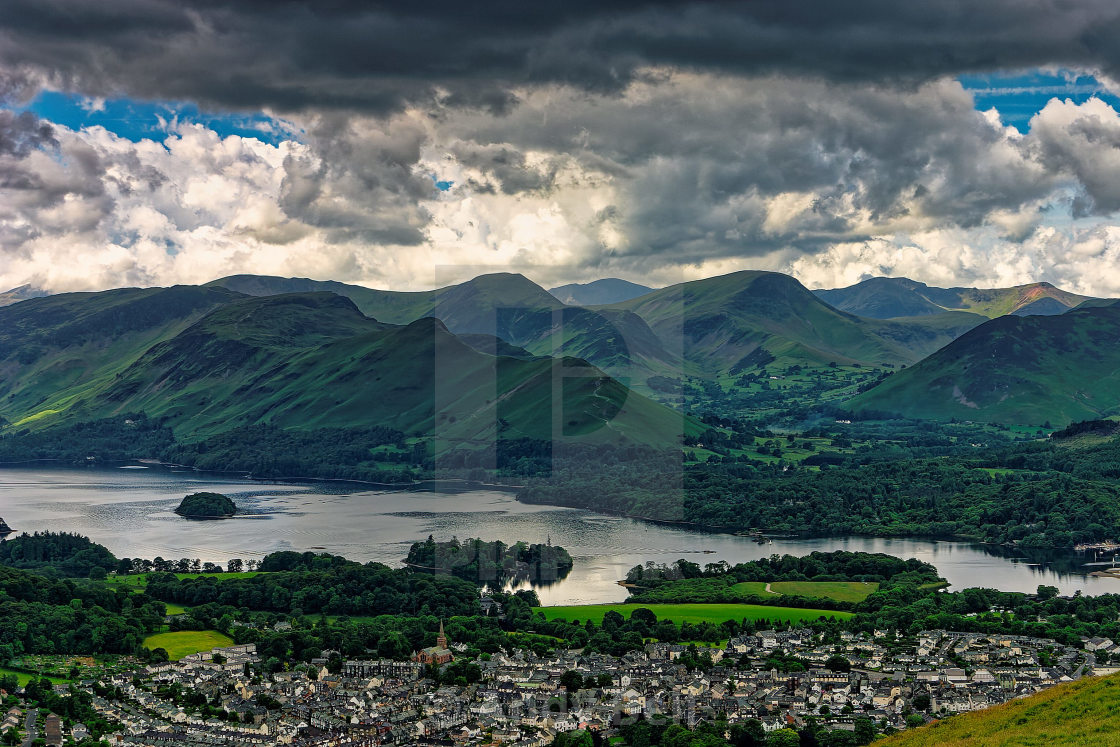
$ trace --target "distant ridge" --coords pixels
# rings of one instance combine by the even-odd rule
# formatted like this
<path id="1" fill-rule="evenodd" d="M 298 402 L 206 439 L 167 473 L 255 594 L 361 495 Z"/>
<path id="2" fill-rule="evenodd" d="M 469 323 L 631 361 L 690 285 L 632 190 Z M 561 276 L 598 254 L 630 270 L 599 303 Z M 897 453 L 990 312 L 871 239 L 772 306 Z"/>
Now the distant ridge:
<path id="1" fill-rule="evenodd" d="M 583 284 L 569 284 L 549 289 L 549 292 L 563 303 L 569 305 L 588 306 L 612 304 L 627 301 L 653 291 L 653 288 L 616 278 L 606 278 Z"/>
<path id="2" fill-rule="evenodd" d="M 978 314 L 990 318 L 1007 315 L 1054 315 L 1063 313 L 1095 299 L 1065 291 L 1045 282 L 1034 283 L 1006 288 L 985 289 L 960 287 L 940 288 L 905 278 L 874 277 L 845 288 L 812 291 L 816 296 L 837 309 L 865 317 L 881 319 L 939 314 L 948 311 L 963 311 Z"/>
<path id="3" fill-rule="evenodd" d="M 568 305 L 521 274 L 497 273 L 483 275 L 461 284 L 428 291 L 404 292 L 377 290 L 334 282 L 259 276 L 232 276 L 207 284 L 253 295 L 327 291 L 348 297 L 363 313 L 385 323 L 406 324 L 426 316 L 440 319 L 450 331 L 487 353 L 497 350 L 493 337 L 534 356 L 566 355 L 581 358 L 641 390 L 651 377 L 714 376 L 735 375 L 776 361 L 778 365 L 877 364 L 912 364 L 983 321 L 982 315 L 960 312 L 942 312 L 888 320 L 863 318 L 834 309 L 790 276 L 771 272 L 742 271 L 653 290 L 612 278 L 606 288 L 623 282 L 630 292 L 648 291 L 624 301 L 587 307 Z"/>
<path id="4" fill-rule="evenodd" d="M 34 287 L 29 284 L 26 284 L 0 293 L 0 307 L 7 306 L 25 300 L 42 297 L 49 295 L 47 291 Z"/>

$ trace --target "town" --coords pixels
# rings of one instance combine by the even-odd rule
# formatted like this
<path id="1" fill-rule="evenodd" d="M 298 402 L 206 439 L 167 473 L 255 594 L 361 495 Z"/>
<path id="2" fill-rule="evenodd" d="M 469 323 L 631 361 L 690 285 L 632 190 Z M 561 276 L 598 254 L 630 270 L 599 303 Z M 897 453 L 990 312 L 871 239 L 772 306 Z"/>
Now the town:
<path id="1" fill-rule="evenodd" d="M 641 719 L 663 718 L 690 728 L 703 721 L 729 727 L 750 722 L 760 734 L 802 727 L 812 718 L 825 729 L 849 731 L 865 739 L 1020 698 L 1061 682 L 1119 671 L 1097 663 L 1120 653 L 1120 646 L 1105 638 L 1083 639 L 1080 649 L 1037 638 L 930 630 L 901 639 L 894 630 L 831 634 L 793 627 L 742 634 L 715 648 L 655 643 L 621 657 L 562 649 L 544 657 L 516 647 L 466 662 L 467 645 L 448 641 L 442 630 L 436 646 L 414 653 L 410 660 L 341 660 L 336 652 L 326 651 L 309 665 L 267 674 L 253 644 L 226 647 L 53 688 L 60 694 L 86 692 L 96 713 L 118 728 L 103 737 L 112 744 L 148 746 L 260 745 L 501 744 L 542 747 L 564 732 L 586 730 L 608 738 Z M 22 706 L 18 693 L 0 693 L 11 706 L 0 725 L 6 744 L 20 743 L 7 734 L 22 733 L 27 745 L 40 737 L 46 745 L 79 743 L 90 735 L 85 725 Z M 467 663 L 468 684 L 440 684 L 440 670 Z M 204 718 L 192 704 L 206 704 L 225 711 L 225 718 Z M 797 662 L 779 668 L 773 662 Z"/>

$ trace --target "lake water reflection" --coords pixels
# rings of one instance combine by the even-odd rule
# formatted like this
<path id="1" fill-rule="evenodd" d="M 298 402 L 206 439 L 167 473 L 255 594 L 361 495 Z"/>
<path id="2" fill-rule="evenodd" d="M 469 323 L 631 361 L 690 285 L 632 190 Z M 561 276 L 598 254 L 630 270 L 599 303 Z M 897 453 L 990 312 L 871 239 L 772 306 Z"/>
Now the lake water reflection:
<path id="1" fill-rule="evenodd" d="M 1028 558 L 1014 557 L 1000 549 L 959 542 L 855 537 L 776 540 L 764 546 L 743 538 L 596 514 L 589 511 L 520 504 L 508 493 L 498 491 L 440 492 L 381 491 L 335 483 L 309 485 L 267 484 L 153 467 L 144 469 L 0 469 L 0 516 L 20 531 L 68 531 L 84 534 L 122 557 L 196 558 L 224 564 L 230 557 L 257 558 L 275 550 L 328 551 L 356 560 L 399 565 L 410 544 L 428 536 L 552 542 L 568 549 L 577 565 L 565 580 L 537 591 L 545 604 L 611 602 L 624 600 L 627 591 L 616 583 L 634 565 L 652 560 L 659 563 L 684 558 L 703 564 L 723 559 L 733 563 L 778 553 L 803 554 L 819 549 L 881 552 L 906 558 L 915 557 L 934 564 L 955 587 L 984 586 L 1016 591 L 1033 591 L 1041 583 L 1054 585 L 1067 595 L 1079 590 L 1089 594 L 1120 591 L 1120 580 L 1089 577 L 1082 563 L 1092 559 L 1068 555 Z M 180 518 L 172 511 L 185 494 L 207 490 L 228 494 L 247 513 L 228 520 L 199 522 Z"/>

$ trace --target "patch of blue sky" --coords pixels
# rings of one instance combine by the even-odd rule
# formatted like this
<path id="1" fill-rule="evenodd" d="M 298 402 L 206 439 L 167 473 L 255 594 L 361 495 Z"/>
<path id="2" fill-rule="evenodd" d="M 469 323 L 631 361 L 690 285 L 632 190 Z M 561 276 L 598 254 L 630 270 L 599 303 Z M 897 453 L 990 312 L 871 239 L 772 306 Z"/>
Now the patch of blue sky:
<path id="1" fill-rule="evenodd" d="M 455 182 L 447 180 L 442 180 L 437 177 L 433 176 L 433 180 L 437 189 L 441 191 L 445 192 L 450 190 Z"/>
<path id="2" fill-rule="evenodd" d="M 1013 126 L 1021 132 L 1028 132 L 1031 118 L 1040 111 L 1053 99 L 1070 100 L 1077 104 L 1081 104 L 1095 96 L 1120 111 L 1120 97 L 1111 92 L 1092 75 L 1069 70 L 1037 71 L 959 76 L 958 80 L 973 96 L 976 109 L 982 111 L 994 108 L 998 111 L 1003 124 Z"/>
<path id="3" fill-rule="evenodd" d="M 273 146 L 284 140 L 299 140 L 301 133 L 288 122 L 261 113 L 245 114 L 204 112 L 192 103 L 159 101 L 155 102 L 127 99 L 92 100 L 85 97 L 53 91 L 43 91 L 28 104 L 20 108 L 32 111 L 44 119 L 76 130 L 85 127 L 100 126 L 120 137 L 136 142 L 145 139 L 163 141 L 178 123 L 200 124 L 212 130 L 222 137 L 233 135 L 256 138 Z"/>

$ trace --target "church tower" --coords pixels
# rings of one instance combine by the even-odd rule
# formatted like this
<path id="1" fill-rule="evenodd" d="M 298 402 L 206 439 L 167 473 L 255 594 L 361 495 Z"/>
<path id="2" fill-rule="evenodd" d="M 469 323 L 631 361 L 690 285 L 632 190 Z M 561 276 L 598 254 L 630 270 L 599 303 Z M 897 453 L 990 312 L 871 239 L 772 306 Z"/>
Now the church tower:
<path id="1" fill-rule="evenodd" d="M 436 644 L 438 648 L 444 649 L 448 649 L 448 641 L 444 629 L 443 621 L 441 619 L 439 632 L 437 638 Z"/>

